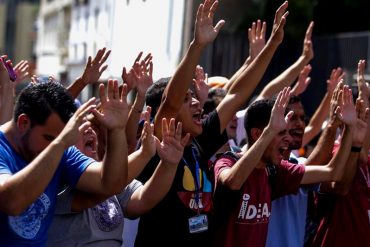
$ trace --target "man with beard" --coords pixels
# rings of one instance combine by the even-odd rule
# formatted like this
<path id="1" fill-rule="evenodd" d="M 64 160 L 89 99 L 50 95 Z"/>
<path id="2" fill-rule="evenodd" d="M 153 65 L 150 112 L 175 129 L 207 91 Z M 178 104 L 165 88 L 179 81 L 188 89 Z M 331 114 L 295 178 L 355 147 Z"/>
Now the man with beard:
<path id="1" fill-rule="evenodd" d="M 0 127 L 0 241 L 2 246 L 44 246 L 47 238 L 47 232 L 52 220 L 56 202 L 57 190 L 60 181 L 89 193 L 94 193 L 109 196 L 119 193 L 127 184 L 127 146 L 125 130 L 128 112 L 128 106 L 126 100 L 126 87 L 119 95 L 118 83 L 110 80 L 108 84 L 108 94 L 106 94 L 104 85 L 100 84 L 100 94 L 102 113 L 96 111 L 94 98 L 85 103 L 77 110 L 71 95 L 58 83 L 50 82 L 27 86 L 20 94 L 16 104 L 12 120 Z M 97 162 L 79 152 L 75 147 L 70 147 L 77 142 L 79 130 L 85 131 L 89 124 L 83 124 L 84 117 L 89 112 L 93 113 L 101 125 L 107 127 L 107 152 L 102 162 Z"/>

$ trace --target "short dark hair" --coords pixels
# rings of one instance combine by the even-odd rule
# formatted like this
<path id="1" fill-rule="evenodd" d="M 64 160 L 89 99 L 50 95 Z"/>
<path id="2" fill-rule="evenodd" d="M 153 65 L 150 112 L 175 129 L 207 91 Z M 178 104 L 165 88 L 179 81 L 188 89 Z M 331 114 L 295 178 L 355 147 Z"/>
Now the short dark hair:
<path id="1" fill-rule="evenodd" d="M 157 81 L 150 86 L 147 91 L 145 97 L 146 105 L 151 107 L 152 109 L 151 113 L 151 117 L 154 118 L 157 112 L 162 100 L 162 97 L 163 93 L 171 78 L 172 77 L 165 77 L 167 78 L 162 78 Z"/>
<path id="2" fill-rule="evenodd" d="M 244 118 L 244 126 L 248 139 L 248 143 L 252 144 L 253 142 L 251 138 L 251 129 L 253 128 L 257 128 L 261 129 L 261 130 L 267 126 L 270 119 L 271 112 L 274 104 L 276 100 L 268 99 L 262 99 L 264 100 L 259 100 L 252 103 L 248 108 Z"/>
<path id="3" fill-rule="evenodd" d="M 203 114 L 208 114 L 214 110 L 215 110 L 222 100 L 226 95 L 226 90 L 222 88 L 211 88 L 208 93 L 208 97 L 203 107 Z"/>
<path id="4" fill-rule="evenodd" d="M 16 102 L 13 117 L 15 122 L 21 114 L 25 114 L 29 117 L 31 122 L 31 126 L 44 124 L 48 118 L 53 112 L 57 113 L 63 122 L 67 123 L 71 116 L 73 115 L 77 108 L 72 97 L 68 91 L 60 84 L 56 82 L 45 82 L 47 83 L 34 84 L 30 84 L 22 90 Z"/>

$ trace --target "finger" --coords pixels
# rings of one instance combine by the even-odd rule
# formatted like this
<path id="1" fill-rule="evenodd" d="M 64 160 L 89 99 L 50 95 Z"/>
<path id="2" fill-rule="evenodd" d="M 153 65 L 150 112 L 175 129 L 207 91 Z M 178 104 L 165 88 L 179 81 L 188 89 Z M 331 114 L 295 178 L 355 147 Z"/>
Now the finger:
<path id="1" fill-rule="evenodd" d="M 288 1 L 285 1 L 276 11 L 275 15 L 274 24 L 276 24 L 280 23 L 283 16 L 288 6 Z"/>
<path id="2" fill-rule="evenodd" d="M 141 51 L 136 58 L 132 66 L 133 66 L 140 61 L 141 57 L 143 54 L 143 52 Z"/>
<path id="3" fill-rule="evenodd" d="M 96 55 L 92 61 L 92 63 L 99 63 L 100 60 L 104 53 L 106 48 L 104 47 L 103 49 L 99 49 Z"/>
<path id="4" fill-rule="evenodd" d="M 122 72 L 122 73 L 121 77 L 124 83 L 126 82 L 127 78 L 127 72 L 125 67 L 123 67 Z"/>
<path id="5" fill-rule="evenodd" d="M 170 119 L 169 128 L 169 134 L 172 138 L 173 137 L 175 136 L 176 126 L 175 119 L 173 118 Z"/>
<path id="6" fill-rule="evenodd" d="M 217 33 L 220 31 L 223 26 L 224 26 L 225 22 L 224 20 L 220 20 L 216 25 L 214 29 Z"/>
<path id="7" fill-rule="evenodd" d="M 285 122 L 288 123 L 294 114 L 294 111 L 290 111 L 286 114 L 285 118 Z"/>
<path id="8" fill-rule="evenodd" d="M 107 101 L 106 93 L 105 91 L 105 87 L 103 83 L 102 82 L 99 86 L 99 96 L 101 103 L 102 104 L 104 105 Z"/>
<path id="9" fill-rule="evenodd" d="M 178 122 L 175 133 L 175 139 L 179 141 L 181 141 L 182 131 L 182 122 Z"/>
<path id="10" fill-rule="evenodd" d="M 260 39 L 261 39 L 265 40 L 266 30 L 266 22 L 263 22 L 261 32 Z"/>
<path id="11" fill-rule="evenodd" d="M 104 65 L 100 70 L 99 73 L 101 74 L 107 69 L 108 65 Z"/>
<path id="12" fill-rule="evenodd" d="M 80 133 L 84 133 L 91 125 L 91 122 L 89 121 L 84 121 L 86 122 L 82 123 L 78 129 Z"/>
<path id="13" fill-rule="evenodd" d="M 163 138 L 161 139 L 164 139 L 164 137 L 169 135 L 169 130 L 167 122 L 167 119 L 166 118 L 162 118 L 162 136 Z"/>
<path id="14" fill-rule="evenodd" d="M 204 0 L 203 16 L 203 18 L 205 18 L 209 17 L 211 13 L 210 12 L 211 7 L 212 9 L 213 3 L 215 1 L 211 0 L 206 0 L 205 2 Z"/>
<path id="15" fill-rule="evenodd" d="M 105 53 L 104 54 L 104 55 L 100 61 L 98 62 L 101 64 L 105 63 L 105 62 L 108 58 L 111 52 L 111 50 L 109 50 Z"/>
<path id="16" fill-rule="evenodd" d="M 76 120 L 79 122 L 83 122 L 81 121 L 87 120 L 87 115 L 91 113 L 93 113 L 93 111 L 96 111 L 96 105 L 94 104 L 90 104 L 92 105 L 89 105 L 80 112 L 77 114 L 76 115 Z"/>
<path id="17" fill-rule="evenodd" d="M 315 22 L 311 21 L 307 29 L 305 37 L 305 41 L 311 41 L 312 37 L 312 34 L 314 23 Z"/>
<path id="18" fill-rule="evenodd" d="M 259 20 L 257 20 L 256 31 L 256 37 L 260 37 L 261 25 L 261 21 Z"/>
<path id="19" fill-rule="evenodd" d="M 119 91 L 118 82 L 117 80 L 113 80 L 113 98 L 116 99 L 120 99 Z"/>
<path id="20" fill-rule="evenodd" d="M 145 64 L 149 62 L 152 58 L 152 54 L 150 53 L 148 53 L 146 57 L 143 59 L 145 63 Z"/>
<path id="21" fill-rule="evenodd" d="M 127 102 L 128 87 L 126 83 L 125 82 L 122 86 L 121 94 L 120 96 L 120 100 L 123 102 Z"/>
<path id="22" fill-rule="evenodd" d="M 196 23 L 198 24 L 202 21 L 203 17 L 203 8 L 204 8 L 203 4 L 200 4 L 197 11 L 196 19 Z"/>
<path id="23" fill-rule="evenodd" d="M 114 98 L 114 81 L 111 79 L 108 80 L 107 96 L 107 100 L 110 100 Z"/>
<path id="24" fill-rule="evenodd" d="M 250 45 L 252 42 L 252 30 L 250 27 L 248 30 L 248 39 Z"/>
<path id="25" fill-rule="evenodd" d="M 149 67 L 149 76 L 152 77 L 153 73 L 153 64 L 154 63 L 150 62 Z"/>
<path id="26" fill-rule="evenodd" d="M 256 24 L 254 21 L 252 24 L 252 28 L 251 33 L 252 41 L 254 41 L 256 36 Z"/>

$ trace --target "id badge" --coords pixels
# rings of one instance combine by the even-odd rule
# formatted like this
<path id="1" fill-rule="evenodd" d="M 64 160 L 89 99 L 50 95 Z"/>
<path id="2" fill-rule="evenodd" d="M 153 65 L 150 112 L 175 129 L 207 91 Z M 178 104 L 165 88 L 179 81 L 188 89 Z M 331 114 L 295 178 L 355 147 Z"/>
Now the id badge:
<path id="1" fill-rule="evenodd" d="M 189 232 L 192 233 L 199 233 L 208 230 L 208 222 L 207 215 L 201 214 L 200 214 L 193 217 L 189 218 Z"/>

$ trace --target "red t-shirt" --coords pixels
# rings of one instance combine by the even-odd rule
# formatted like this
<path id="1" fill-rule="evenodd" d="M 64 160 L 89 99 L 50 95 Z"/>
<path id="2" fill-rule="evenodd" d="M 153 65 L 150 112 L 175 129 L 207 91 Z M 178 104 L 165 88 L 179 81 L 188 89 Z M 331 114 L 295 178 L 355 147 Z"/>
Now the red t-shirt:
<path id="1" fill-rule="evenodd" d="M 275 175 L 268 175 L 267 169 L 254 169 L 242 187 L 240 191 L 232 191 L 221 185 L 216 184 L 215 201 L 215 215 L 216 219 L 215 240 L 215 246 L 265 246 L 269 219 L 271 212 L 271 199 L 292 193 L 297 193 L 300 183 L 304 174 L 304 166 L 293 164 L 283 160 L 280 165 L 275 166 Z M 236 160 L 230 157 L 223 157 L 216 162 L 214 169 L 216 180 L 223 169 L 231 167 L 235 164 Z"/>
<path id="2" fill-rule="evenodd" d="M 367 164 L 363 164 L 359 166 L 347 196 L 329 194 L 321 198 L 321 200 L 325 200 L 325 204 L 331 205 L 331 208 L 325 210 L 325 215 L 320 224 L 313 246 L 370 246 L 370 166 L 370 156 Z"/>

